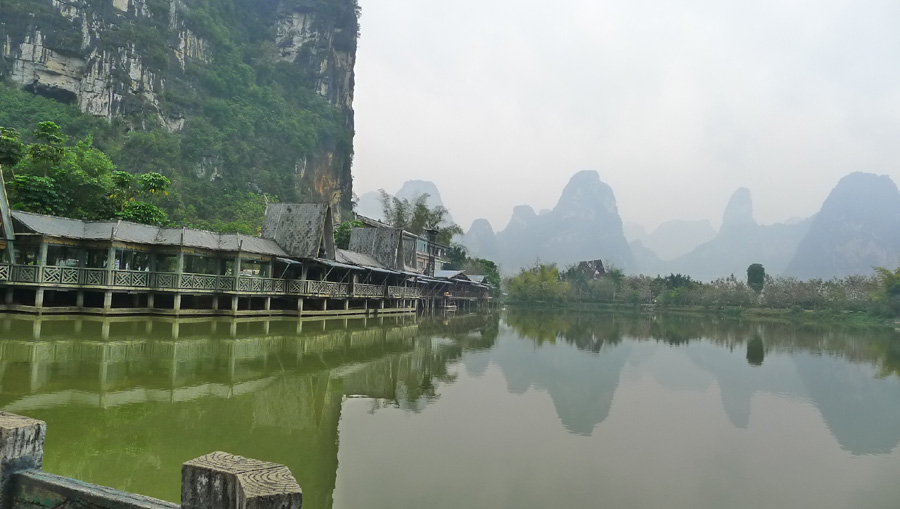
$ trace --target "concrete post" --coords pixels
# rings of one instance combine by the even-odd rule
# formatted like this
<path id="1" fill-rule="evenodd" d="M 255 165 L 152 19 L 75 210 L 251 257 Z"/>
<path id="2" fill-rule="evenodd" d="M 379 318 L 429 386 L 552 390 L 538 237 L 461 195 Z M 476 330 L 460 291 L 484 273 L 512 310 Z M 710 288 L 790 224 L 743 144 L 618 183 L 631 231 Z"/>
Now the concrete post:
<path id="1" fill-rule="evenodd" d="M 304 298 L 300 297 L 297 302 L 297 310 L 299 314 L 303 314 L 304 304 Z"/>
<path id="2" fill-rule="evenodd" d="M 147 298 L 147 308 L 149 309 L 153 309 L 155 305 L 155 294 L 153 293 L 148 293 Z"/>
<path id="3" fill-rule="evenodd" d="M 286 466 L 255 460 L 220 452 L 214 452 L 205 456 L 186 462 L 182 467 L 182 509 L 300 509 L 302 505 L 302 490 Z"/>
<path id="4" fill-rule="evenodd" d="M 181 306 L 182 294 L 179 292 L 174 295 L 174 299 L 173 308 L 175 310 L 176 314 L 181 311 Z"/>
<path id="5" fill-rule="evenodd" d="M 271 297 L 265 297 L 264 300 L 264 307 L 265 311 L 270 311 L 271 309 Z"/>
<path id="6" fill-rule="evenodd" d="M 5 304 L 9 305 L 13 303 L 14 295 L 14 291 L 12 287 L 7 287 L 5 291 Z"/>
<path id="7" fill-rule="evenodd" d="M 344 310 L 349 310 L 350 303 L 350 299 L 349 298 L 344 301 Z"/>
<path id="8" fill-rule="evenodd" d="M 42 288 L 38 288 L 35 293 L 35 307 L 39 309 L 43 307 L 44 298 L 45 290 Z"/>
<path id="9" fill-rule="evenodd" d="M 41 469 L 42 465 L 43 449 L 44 440 L 46 435 L 46 424 L 42 421 L 0 411 L 0 507 L 12 507 L 10 482 L 12 474 L 26 470 Z"/>
<path id="10" fill-rule="evenodd" d="M 84 306 L 84 292 L 80 290 L 76 292 L 76 307 L 81 308 L 85 307 Z"/>
<path id="11" fill-rule="evenodd" d="M 112 293 L 111 291 L 108 291 L 104 292 L 104 302 L 103 306 L 104 310 L 108 311 L 111 309 L 112 305 Z"/>

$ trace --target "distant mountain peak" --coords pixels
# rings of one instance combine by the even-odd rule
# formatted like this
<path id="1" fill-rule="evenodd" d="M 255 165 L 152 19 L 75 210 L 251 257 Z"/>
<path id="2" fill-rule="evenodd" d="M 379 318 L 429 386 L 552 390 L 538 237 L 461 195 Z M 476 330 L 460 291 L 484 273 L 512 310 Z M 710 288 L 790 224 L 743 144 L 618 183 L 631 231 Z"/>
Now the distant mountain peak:
<path id="1" fill-rule="evenodd" d="M 736 190 L 731 197 L 724 211 L 722 223 L 722 230 L 736 226 L 751 225 L 757 224 L 753 218 L 752 196 L 749 189 L 745 187 L 741 187 Z"/>
<path id="2" fill-rule="evenodd" d="M 483 218 L 479 218 L 474 220 L 468 231 L 469 235 L 477 233 L 480 234 L 485 234 L 494 235 L 495 233 L 492 226 L 488 220 Z"/>
<path id="3" fill-rule="evenodd" d="M 568 216 L 589 214 L 591 217 L 609 214 L 618 216 L 618 211 L 615 196 L 610 186 L 601 181 L 598 172 L 591 170 L 585 170 L 576 173 L 572 176 L 564 189 L 554 212 Z"/>
<path id="4" fill-rule="evenodd" d="M 827 197 L 820 210 L 812 220 L 808 233 L 799 246 L 786 271 L 790 275 L 803 279 L 815 277 L 828 278 L 859 274 L 871 274 L 873 266 L 896 267 L 900 250 L 900 192 L 894 182 L 887 176 L 856 172 L 843 177 Z"/>

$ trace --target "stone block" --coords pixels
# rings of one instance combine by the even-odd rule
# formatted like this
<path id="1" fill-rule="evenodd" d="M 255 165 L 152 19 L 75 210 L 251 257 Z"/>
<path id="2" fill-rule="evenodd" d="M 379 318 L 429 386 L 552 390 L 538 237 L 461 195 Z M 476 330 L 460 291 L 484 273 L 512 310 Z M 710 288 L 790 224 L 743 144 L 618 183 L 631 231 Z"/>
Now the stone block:
<path id="1" fill-rule="evenodd" d="M 214 452 L 185 463 L 182 468 L 182 509 L 300 509 L 302 504 L 302 490 L 286 466 L 250 459 L 221 452 Z"/>
<path id="2" fill-rule="evenodd" d="M 42 421 L 0 411 L 0 507 L 8 507 L 11 499 L 12 477 L 13 473 L 34 469 L 42 468 L 43 448 L 46 432 L 46 424 Z"/>

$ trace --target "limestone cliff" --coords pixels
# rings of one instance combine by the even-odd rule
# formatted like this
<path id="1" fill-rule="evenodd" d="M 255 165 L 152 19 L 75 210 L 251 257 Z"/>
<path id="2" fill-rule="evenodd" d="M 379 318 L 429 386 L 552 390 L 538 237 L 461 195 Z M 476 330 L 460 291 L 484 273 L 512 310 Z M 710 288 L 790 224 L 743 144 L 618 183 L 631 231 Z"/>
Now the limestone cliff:
<path id="1" fill-rule="evenodd" d="M 234 131 L 271 138 L 280 131 L 303 132 L 302 138 L 271 141 L 279 156 L 230 156 L 202 139 L 183 148 L 185 172 L 203 180 L 232 179 L 287 198 L 308 198 L 331 201 L 349 210 L 351 193 L 350 165 L 352 156 L 354 67 L 358 26 L 356 0 L 264 0 L 252 3 L 241 0 L 2 0 L 0 8 L 0 79 L 32 93 L 75 105 L 85 114 L 122 121 L 127 131 L 163 129 L 168 132 L 209 138 L 209 126 L 225 131 L 234 125 Z M 281 126 L 264 126 L 267 107 L 274 117 L 291 113 Z M 246 101 L 263 112 L 254 117 L 239 108 Z M 280 171 L 278 179 L 254 178 L 254 173 L 271 172 Z M 278 188 L 293 180 L 293 193 Z M 223 101 L 232 107 L 222 111 Z M 251 126 L 238 124 L 253 119 Z M 221 146 L 235 145 L 226 139 Z"/>

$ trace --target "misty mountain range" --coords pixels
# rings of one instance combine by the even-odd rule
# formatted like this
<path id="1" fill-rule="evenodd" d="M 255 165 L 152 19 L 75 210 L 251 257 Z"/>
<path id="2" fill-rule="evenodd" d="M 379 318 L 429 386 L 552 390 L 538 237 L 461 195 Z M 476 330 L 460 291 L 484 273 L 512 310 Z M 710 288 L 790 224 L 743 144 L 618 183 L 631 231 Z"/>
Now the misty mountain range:
<path id="1" fill-rule="evenodd" d="M 649 233 L 639 225 L 622 223 L 613 191 L 594 171 L 581 171 L 571 178 L 553 209 L 537 212 L 528 205 L 515 206 L 511 219 L 504 229 L 496 232 L 486 219 L 477 219 L 458 241 L 468 249 L 470 255 L 497 261 L 504 273 L 511 274 L 536 263 L 555 263 L 561 267 L 583 260 L 600 259 L 629 273 L 658 274 L 681 273 L 706 281 L 733 274 L 741 278 L 751 263 L 762 263 L 768 274 L 790 276 L 802 279 L 842 277 L 857 274 L 871 274 L 873 266 L 896 267 L 900 262 L 900 193 L 890 177 L 858 172 L 842 177 L 815 216 L 762 226 L 754 219 L 752 197 L 749 189 L 739 188 L 734 192 L 724 211 L 721 227 L 717 232 L 708 221 L 670 220 Z M 429 206 L 443 205 L 437 188 L 432 182 L 408 181 L 396 195 L 410 200 L 422 193 L 429 194 Z M 377 193 L 367 193 L 359 198 L 358 213 L 378 218 L 382 215 Z"/>

